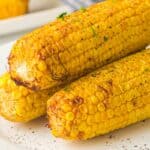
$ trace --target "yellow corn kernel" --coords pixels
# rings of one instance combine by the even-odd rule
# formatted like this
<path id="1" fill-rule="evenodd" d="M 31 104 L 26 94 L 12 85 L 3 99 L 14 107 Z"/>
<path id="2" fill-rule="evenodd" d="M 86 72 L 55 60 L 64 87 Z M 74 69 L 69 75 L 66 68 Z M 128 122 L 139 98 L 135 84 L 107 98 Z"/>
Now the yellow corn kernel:
<path id="1" fill-rule="evenodd" d="M 63 104 L 65 105 L 62 105 L 62 109 L 66 112 L 71 111 L 71 107 L 67 104 Z"/>
<path id="2" fill-rule="evenodd" d="M 83 122 L 79 125 L 79 129 L 77 130 L 81 131 L 84 131 L 86 127 L 87 126 L 85 122 Z"/>
<path id="3" fill-rule="evenodd" d="M 108 119 L 109 118 L 113 118 L 114 114 L 114 111 L 111 109 L 110 108 L 107 112 Z"/>
<path id="4" fill-rule="evenodd" d="M 101 111 L 101 112 L 105 110 L 105 108 L 104 104 L 100 104 L 102 103 L 98 104 L 98 106 L 97 106 L 99 111 Z"/>
<path id="5" fill-rule="evenodd" d="M 98 101 L 97 97 L 93 96 L 92 95 L 91 100 L 93 104 L 97 104 L 99 100 Z"/>
<path id="6" fill-rule="evenodd" d="M 129 102 L 128 104 L 127 102 L 127 109 L 130 113 L 134 108 L 133 104 Z"/>
<path id="7" fill-rule="evenodd" d="M 94 120 L 93 115 L 89 115 L 87 118 L 87 123 L 88 125 L 92 125 Z"/>
<path id="8" fill-rule="evenodd" d="M 40 71 L 45 71 L 47 68 L 46 64 L 42 61 L 40 63 L 39 61 L 38 68 Z"/>
<path id="9" fill-rule="evenodd" d="M 4 80 L 0 80 L 0 87 L 4 87 L 3 86 L 5 82 Z"/>
<path id="10" fill-rule="evenodd" d="M 73 130 L 73 133 L 72 131 L 70 136 L 73 138 L 77 136 L 78 134 L 78 130 L 76 129 L 77 130 Z"/>
<path id="11" fill-rule="evenodd" d="M 74 119 L 74 114 L 72 112 L 68 112 L 66 115 L 66 120 L 71 121 Z"/>
<path id="12" fill-rule="evenodd" d="M 88 108 L 88 112 L 89 114 L 93 114 L 97 111 L 97 107 L 94 106 L 96 105 L 89 105 Z"/>
<path id="13" fill-rule="evenodd" d="M 12 97 L 15 97 L 16 99 L 20 99 L 21 95 L 22 94 L 18 91 L 13 91 L 12 93 Z"/>
<path id="14" fill-rule="evenodd" d="M 101 113 L 99 112 L 98 111 L 95 115 L 95 122 L 98 123 L 101 118 Z"/>
<path id="15" fill-rule="evenodd" d="M 86 105 L 80 105 L 79 108 L 80 112 L 84 114 L 87 114 L 88 112 L 88 107 L 87 109 Z"/>

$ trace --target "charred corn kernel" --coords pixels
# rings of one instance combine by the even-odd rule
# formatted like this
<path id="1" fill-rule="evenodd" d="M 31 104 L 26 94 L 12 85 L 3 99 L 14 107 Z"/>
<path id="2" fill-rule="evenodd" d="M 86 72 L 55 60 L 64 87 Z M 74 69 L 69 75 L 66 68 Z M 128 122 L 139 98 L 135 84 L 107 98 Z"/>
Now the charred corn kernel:
<path id="1" fill-rule="evenodd" d="M 37 92 L 34 92 L 26 88 L 21 86 L 17 86 L 10 78 L 10 77 L 9 73 L 6 73 L 0 77 L 0 115 L 4 117 L 6 119 L 15 122 L 27 122 L 31 120 L 41 116 L 45 114 L 46 112 L 46 103 L 48 99 L 54 92 L 54 90 L 45 90 Z"/>
<path id="2" fill-rule="evenodd" d="M 70 85 L 70 91 L 61 90 L 53 95 L 48 101 L 47 112 L 49 120 L 49 124 L 53 134 L 53 129 L 58 137 L 74 140 L 83 140 L 107 133 L 114 130 L 125 127 L 131 124 L 150 117 L 150 49 L 135 54 L 122 59 L 104 67 L 86 76 L 81 78 Z M 71 117 L 70 122 L 70 126 L 67 131 L 65 127 L 65 122 L 69 121 L 69 119 L 63 120 L 65 115 L 70 116 L 70 114 L 75 117 Z M 64 112 L 60 103 L 60 101 L 65 105 L 70 105 L 72 111 Z M 93 103 L 92 97 L 97 98 L 96 103 Z M 104 96 L 98 97 L 94 95 L 100 95 L 103 94 Z M 86 116 L 84 120 L 79 116 Z M 80 111 L 86 109 L 89 111 Z M 54 113 L 53 108 L 56 108 Z M 61 115 L 58 114 L 62 111 Z M 127 98 L 126 95 L 130 95 Z M 59 123 L 57 121 L 59 117 Z M 60 130 L 54 130 L 58 128 Z M 127 86 L 124 85 L 128 85 L 128 89 Z M 69 95 L 72 94 L 72 96 Z"/>
<path id="3" fill-rule="evenodd" d="M 21 15 L 26 13 L 28 9 L 28 0 L 0 0 L 0 19 L 3 19 L 12 17 Z"/>
<path id="4" fill-rule="evenodd" d="M 95 69 L 143 48 L 150 42 L 150 0 L 117 0 L 114 2 L 109 0 L 104 2 L 98 3 L 86 9 L 86 12 L 78 11 L 64 17 L 46 25 L 26 35 L 17 41 L 17 42 L 13 47 L 9 59 L 11 77 L 16 81 L 34 90 L 50 88 L 54 86 L 63 84 L 68 81 L 72 81 L 90 72 Z"/>

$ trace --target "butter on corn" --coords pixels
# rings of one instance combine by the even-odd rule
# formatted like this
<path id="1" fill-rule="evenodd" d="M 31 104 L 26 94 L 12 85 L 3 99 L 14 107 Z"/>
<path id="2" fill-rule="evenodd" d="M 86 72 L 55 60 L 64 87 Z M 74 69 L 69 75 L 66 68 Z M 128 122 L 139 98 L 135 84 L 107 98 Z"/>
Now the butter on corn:
<path id="1" fill-rule="evenodd" d="M 46 112 L 46 103 L 48 99 L 58 88 L 40 91 L 38 92 L 34 92 L 22 86 L 19 86 L 14 83 L 15 82 L 11 80 L 9 73 L 6 73 L 0 77 L 0 115 L 4 117 L 6 119 L 15 122 L 27 122 L 31 120 L 41 116 L 45 114 Z"/>
<path id="2" fill-rule="evenodd" d="M 65 82 L 72 81 L 90 72 L 95 69 L 136 51 L 140 50 L 150 43 L 150 0 L 109 0 L 104 2 L 98 3 L 84 10 L 80 10 L 71 14 L 59 18 L 55 21 L 44 26 L 24 36 L 13 46 L 9 59 L 11 77 L 17 82 L 34 90 L 45 89 L 58 85 L 64 84 Z"/>
<path id="3" fill-rule="evenodd" d="M 28 0 L 0 0 L 0 19 L 4 19 L 12 17 L 21 15 L 26 13 L 28 9 Z"/>
<path id="4" fill-rule="evenodd" d="M 114 130 L 125 127 L 129 125 L 148 118 L 150 117 L 150 49 L 149 49 L 130 56 L 122 59 L 104 67 L 76 81 L 69 86 L 70 90 L 66 90 L 64 89 L 56 93 L 48 100 L 47 107 L 47 112 L 49 120 L 49 126 L 54 136 L 74 140 L 83 140 L 91 138 L 108 133 Z"/>

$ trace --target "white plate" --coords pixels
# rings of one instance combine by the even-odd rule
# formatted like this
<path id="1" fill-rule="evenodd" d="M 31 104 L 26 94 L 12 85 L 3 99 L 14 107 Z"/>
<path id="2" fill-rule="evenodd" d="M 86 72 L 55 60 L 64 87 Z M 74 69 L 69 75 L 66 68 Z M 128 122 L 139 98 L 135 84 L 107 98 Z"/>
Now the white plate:
<path id="1" fill-rule="evenodd" d="M 46 126 L 46 121 L 44 118 L 40 118 L 29 123 L 25 124 L 20 124 L 12 123 L 3 119 L 4 118 L 0 118 L 0 143 L 1 147 L 0 149 L 5 150 L 25 150 L 79 150 L 149 150 L 150 148 L 150 120 L 146 120 L 145 122 L 141 122 L 123 129 L 121 129 L 112 133 L 102 136 L 95 138 L 94 139 L 82 142 L 76 142 L 66 141 L 59 139 L 54 138 L 50 133 L 48 128 Z M 7 58 L 9 54 L 12 44 L 13 43 L 9 43 L 0 47 L 0 74 L 1 74 L 6 71 L 7 62 Z"/>
<path id="2" fill-rule="evenodd" d="M 29 11 L 29 13 L 28 14 L 16 17 L 10 19 L 0 20 L 0 36 L 11 34 L 13 33 L 22 31 L 30 29 L 37 27 L 38 27 L 53 20 L 60 14 L 65 11 L 67 12 L 71 12 L 71 8 L 69 6 L 65 5 L 64 5 L 58 0 L 44 0 L 40 1 L 34 0 L 30 0 Z"/>

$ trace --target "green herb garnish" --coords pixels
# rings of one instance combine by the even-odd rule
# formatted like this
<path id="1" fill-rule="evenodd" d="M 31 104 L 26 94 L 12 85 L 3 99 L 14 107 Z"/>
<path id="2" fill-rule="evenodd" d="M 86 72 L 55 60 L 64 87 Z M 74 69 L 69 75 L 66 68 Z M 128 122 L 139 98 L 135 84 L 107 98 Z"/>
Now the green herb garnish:
<path id="1" fill-rule="evenodd" d="M 86 8 L 82 7 L 79 9 L 83 12 L 87 11 L 86 10 Z"/>
<path id="2" fill-rule="evenodd" d="M 94 28 L 92 26 L 91 29 L 94 37 L 98 35 L 97 34 Z"/>
<path id="3" fill-rule="evenodd" d="M 70 86 L 66 86 L 64 89 L 64 91 L 69 92 L 71 90 Z"/>
<path id="4" fill-rule="evenodd" d="M 94 72 L 90 74 L 92 75 L 90 76 L 95 77 L 97 76 L 101 73 L 97 72 Z"/>
<path id="5" fill-rule="evenodd" d="M 64 12 L 60 14 L 57 18 L 58 19 L 64 19 L 64 18 L 67 14 L 67 12 Z"/>
<path id="6" fill-rule="evenodd" d="M 150 68 L 147 68 L 143 71 L 146 72 L 150 71 Z"/>
<path id="7" fill-rule="evenodd" d="M 104 36 L 104 40 L 105 42 L 108 41 L 108 37 Z"/>

